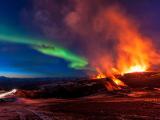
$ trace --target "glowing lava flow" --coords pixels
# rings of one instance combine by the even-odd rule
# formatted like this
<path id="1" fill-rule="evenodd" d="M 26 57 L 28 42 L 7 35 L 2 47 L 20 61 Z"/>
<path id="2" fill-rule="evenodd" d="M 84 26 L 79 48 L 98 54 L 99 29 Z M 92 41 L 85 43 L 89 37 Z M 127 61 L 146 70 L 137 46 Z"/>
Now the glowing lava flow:
<path id="1" fill-rule="evenodd" d="M 106 75 L 104 74 L 97 68 L 96 71 L 97 69 L 98 75 L 97 74 L 96 79 L 101 79 L 106 78 Z"/>
<path id="2" fill-rule="evenodd" d="M 127 86 L 125 83 L 113 76 L 112 79 L 116 85 L 120 87 L 124 87 Z"/>
<path id="3" fill-rule="evenodd" d="M 105 87 L 108 91 L 121 90 L 122 88 L 128 86 L 126 84 L 117 78 L 112 74 L 108 75 L 105 75 L 102 71 L 101 73 L 100 69 L 97 69 L 98 75 L 97 74 L 96 79 L 101 80 L 102 80 L 103 83 Z"/>

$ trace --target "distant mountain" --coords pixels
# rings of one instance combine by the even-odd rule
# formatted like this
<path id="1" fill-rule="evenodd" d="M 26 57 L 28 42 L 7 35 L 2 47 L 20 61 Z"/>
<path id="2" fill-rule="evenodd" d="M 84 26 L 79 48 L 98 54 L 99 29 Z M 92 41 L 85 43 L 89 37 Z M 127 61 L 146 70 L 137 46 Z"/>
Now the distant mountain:
<path id="1" fill-rule="evenodd" d="M 87 80 L 84 78 L 48 78 L 50 77 L 46 78 L 48 77 L 44 78 L 11 78 L 3 76 L 0 76 L 0 89 L 8 90 L 16 88 L 23 89 L 30 89 L 28 90 L 32 89 L 30 90 L 36 89 L 40 89 L 38 88 L 42 85 L 48 84 L 52 84 L 61 82 L 66 81 L 66 82 L 68 81 L 72 81 Z"/>
<path id="2" fill-rule="evenodd" d="M 8 78 L 4 76 L 0 76 L 0 80 L 3 80 L 8 79 Z"/>

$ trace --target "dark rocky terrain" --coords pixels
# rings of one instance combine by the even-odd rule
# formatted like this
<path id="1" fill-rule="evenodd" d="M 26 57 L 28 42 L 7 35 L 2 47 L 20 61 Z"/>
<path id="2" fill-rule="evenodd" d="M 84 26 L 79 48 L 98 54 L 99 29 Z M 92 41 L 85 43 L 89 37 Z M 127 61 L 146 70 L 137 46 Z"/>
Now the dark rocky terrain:
<path id="1" fill-rule="evenodd" d="M 1 107 L 0 108 L 0 120 L 159 120 L 160 118 L 160 83 L 160 74 L 156 72 L 149 72 L 145 73 L 137 73 L 127 74 L 123 76 L 116 76 L 120 79 L 124 81 L 128 84 L 128 87 L 119 91 L 115 91 L 111 92 L 107 91 L 101 81 L 81 79 L 82 80 L 66 80 L 68 81 L 60 80 L 48 83 L 40 84 L 36 85 L 35 83 L 36 88 L 29 87 L 24 89 L 20 87 L 16 93 L 13 97 L 15 101 L 4 101 L 0 102 Z"/>
<path id="2" fill-rule="evenodd" d="M 37 99 L 19 98 L 14 102 L 5 102 L 0 103 L 1 107 L 0 108 L 0 120 L 76 120 L 130 120 L 159 120 L 160 118 L 160 92 L 158 89 L 152 90 L 143 90 L 135 89 L 134 91 L 128 94 L 119 94 L 111 95 L 104 93 L 89 96 L 85 97 L 70 99 L 58 99 L 54 98 L 44 99 Z"/>

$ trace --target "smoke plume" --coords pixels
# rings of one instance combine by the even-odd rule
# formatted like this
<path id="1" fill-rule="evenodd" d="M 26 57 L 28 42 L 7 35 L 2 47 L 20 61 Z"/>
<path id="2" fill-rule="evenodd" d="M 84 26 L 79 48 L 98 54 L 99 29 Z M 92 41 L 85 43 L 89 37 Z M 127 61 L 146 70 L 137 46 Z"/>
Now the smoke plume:
<path id="1" fill-rule="evenodd" d="M 154 64 L 152 60 L 157 60 L 159 57 L 155 48 L 151 40 L 141 35 L 137 25 L 126 13 L 122 8 L 124 8 L 118 4 L 118 0 L 60 0 L 34 0 L 33 5 L 33 21 L 37 26 L 45 35 L 47 37 L 51 39 L 57 39 L 59 43 L 60 43 L 71 49 L 75 50 L 79 54 L 85 56 L 89 61 L 90 66 L 95 68 L 95 69 L 109 75 L 114 72 L 125 72 L 127 68 L 131 66 L 135 66 L 140 65 L 146 69 L 151 65 L 149 64 Z"/>

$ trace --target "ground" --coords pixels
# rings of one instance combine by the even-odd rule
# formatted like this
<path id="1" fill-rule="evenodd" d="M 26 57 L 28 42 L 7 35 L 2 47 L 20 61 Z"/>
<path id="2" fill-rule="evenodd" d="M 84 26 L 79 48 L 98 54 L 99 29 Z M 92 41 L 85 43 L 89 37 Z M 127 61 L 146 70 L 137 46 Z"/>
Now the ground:
<path id="1" fill-rule="evenodd" d="M 85 97 L 72 99 L 57 99 L 53 98 L 47 99 L 33 99 L 19 98 L 14 102 L 5 102 L 0 103 L 0 120 L 160 120 L 160 93 L 159 89 L 155 90 L 137 90 L 129 94 L 120 94 L 110 95 L 103 93 Z"/>

